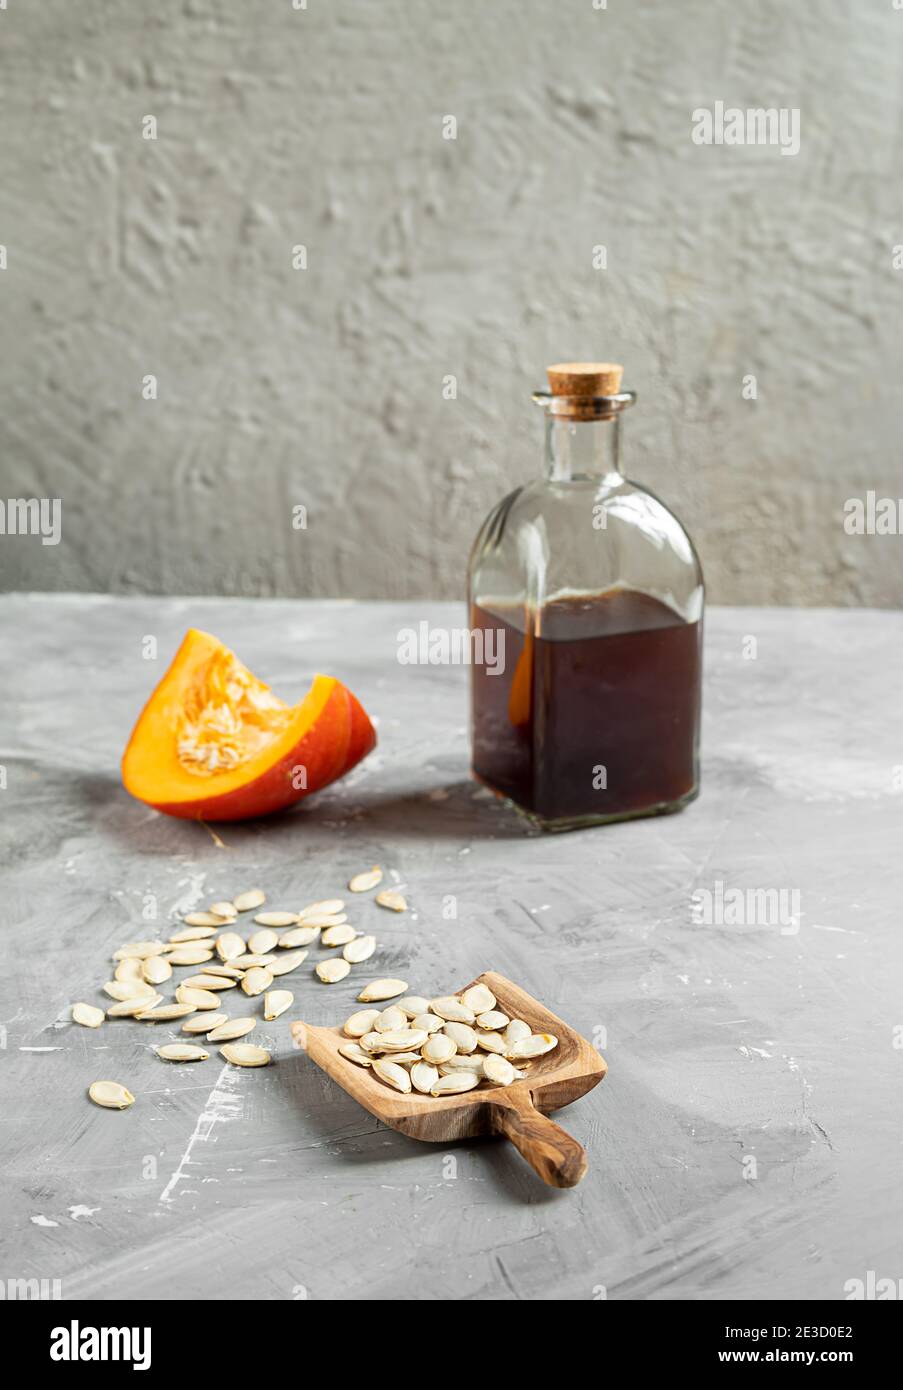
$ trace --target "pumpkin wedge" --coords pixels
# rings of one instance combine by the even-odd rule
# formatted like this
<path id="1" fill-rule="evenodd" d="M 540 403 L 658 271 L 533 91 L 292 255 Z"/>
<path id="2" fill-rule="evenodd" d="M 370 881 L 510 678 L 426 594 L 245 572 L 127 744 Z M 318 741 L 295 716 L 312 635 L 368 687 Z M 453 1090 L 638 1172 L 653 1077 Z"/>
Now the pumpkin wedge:
<path id="1" fill-rule="evenodd" d="M 170 816 L 217 821 L 257 817 L 288 807 L 345 774 L 373 748 L 377 737 L 367 714 L 355 696 L 337 679 L 317 674 L 305 698 L 294 707 L 285 704 L 244 666 L 234 653 L 213 636 L 193 628 L 186 635 L 170 667 L 150 697 L 132 733 L 122 761 L 122 779 L 127 790 L 139 800 Z"/>

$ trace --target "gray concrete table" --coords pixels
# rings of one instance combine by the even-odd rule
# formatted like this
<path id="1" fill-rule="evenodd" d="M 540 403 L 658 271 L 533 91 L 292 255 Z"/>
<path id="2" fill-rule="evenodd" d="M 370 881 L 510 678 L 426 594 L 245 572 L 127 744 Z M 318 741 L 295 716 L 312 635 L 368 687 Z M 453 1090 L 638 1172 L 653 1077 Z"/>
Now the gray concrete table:
<path id="1" fill-rule="evenodd" d="M 469 781 L 464 670 L 398 665 L 397 631 L 421 621 L 460 625 L 455 606 L 15 596 L 2 598 L 3 930 L 3 1278 L 59 1279 L 62 1298 L 432 1299 L 843 1298 L 847 1280 L 903 1276 L 900 1102 L 903 1080 L 901 791 L 903 760 L 903 617 L 873 611 L 713 610 L 707 619 L 702 798 L 681 815 L 544 838 Z M 333 895 L 354 871 L 378 861 L 398 877 L 414 909 L 404 917 L 355 903 L 354 920 L 379 936 L 372 974 L 400 974 L 420 993 L 462 984 L 487 967 L 503 971 L 604 1047 L 611 1071 L 603 1084 L 560 1116 L 590 1152 L 590 1174 L 573 1192 L 547 1190 L 503 1141 L 432 1148 L 383 1128 L 290 1045 L 290 1017 L 325 1023 L 350 1013 L 355 984 L 322 987 L 305 966 L 292 979 L 295 1008 L 260 1031 L 278 1059 L 268 1071 L 231 1070 L 219 1059 L 175 1070 L 150 1051 L 174 1030 L 111 1022 L 96 1033 L 66 1022 L 72 1000 L 96 1000 L 114 947 L 203 903 L 260 883 L 277 906 Z M 215 631 L 285 698 L 297 699 L 317 668 L 344 678 L 379 721 L 379 749 L 346 782 L 273 822 L 220 827 L 222 846 L 202 826 L 163 818 L 128 798 L 118 782 L 118 759 L 139 707 L 188 625 Z M 717 897 L 719 882 L 728 896 L 741 889 L 746 920 L 701 922 L 690 908 L 698 889 Z M 127 1083 L 139 1101 L 122 1115 L 90 1106 L 84 1089 L 104 1075 Z M 779 920 L 761 921 L 766 894 L 787 906 Z M 141 656 L 146 635 L 160 645 L 156 663 Z M 147 903 L 159 905 L 158 924 L 141 920 Z M 442 914 L 453 893 L 458 919 Z"/>

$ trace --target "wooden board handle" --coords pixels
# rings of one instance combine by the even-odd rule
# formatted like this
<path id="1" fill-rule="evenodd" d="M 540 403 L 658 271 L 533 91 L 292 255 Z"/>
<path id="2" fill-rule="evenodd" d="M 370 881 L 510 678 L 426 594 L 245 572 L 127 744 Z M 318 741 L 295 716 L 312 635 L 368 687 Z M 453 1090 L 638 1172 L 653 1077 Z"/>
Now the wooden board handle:
<path id="1" fill-rule="evenodd" d="M 582 1146 L 566 1131 L 536 1109 L 528 1095 L 516 1094 L 492 1099 L 496 1130 L 511 1141 L 525 1160 L 545 1183 L 556 1188 L 568 1188 L 576 1186 L 584 1176 L 588 1167 L 587 1155 Z"/>

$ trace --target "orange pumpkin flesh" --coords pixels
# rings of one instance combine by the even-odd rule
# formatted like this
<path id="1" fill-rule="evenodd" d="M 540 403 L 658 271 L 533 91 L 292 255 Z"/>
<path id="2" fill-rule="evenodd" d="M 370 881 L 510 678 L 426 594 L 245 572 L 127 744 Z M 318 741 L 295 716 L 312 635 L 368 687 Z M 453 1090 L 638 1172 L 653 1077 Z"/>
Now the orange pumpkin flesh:
<path id="1" fill-rule="evenodd" d="M 170 667 L 150 697 L 131 736 L 122 761 L 123 783 L 132 796 L 171 816 L 209 820 L 233 820 L 259 816 L 285 808 L 343 775 L 371 750 L 377 740 L 371 722 L 359 702 L 337 679 L 317 674 L 306 697 L 295 707 L 285 705 L 213 636 L 192 628 L 186 635 Z"/>

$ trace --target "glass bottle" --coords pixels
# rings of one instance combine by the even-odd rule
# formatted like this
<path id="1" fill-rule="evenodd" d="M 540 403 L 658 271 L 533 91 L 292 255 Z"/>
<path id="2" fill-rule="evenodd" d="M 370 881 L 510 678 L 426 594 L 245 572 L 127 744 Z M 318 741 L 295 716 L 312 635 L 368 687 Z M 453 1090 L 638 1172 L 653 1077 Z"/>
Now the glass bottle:
<path id="1" fill-rule="evenodd" d="M 621 472 L 621 416 L 637 397 L 621 388 L 622 367 L 605 363 L 570 363 L 548 368 L 550 391 L 533 394 L 546 411 L 545 476 L 513 491 L 491 510 L 475 540 L 469 564 L 469 601 L 474 657 L 471 667 L 472 766 L 475 776 L 545 829 L 558 830 L 677 810 L 697 797 L 704 583 L 699 558 L 679 519 L 655 496 Z"/>

